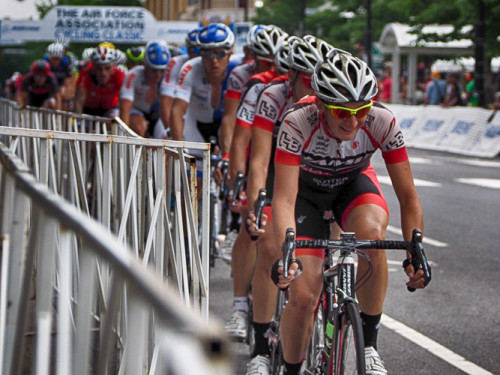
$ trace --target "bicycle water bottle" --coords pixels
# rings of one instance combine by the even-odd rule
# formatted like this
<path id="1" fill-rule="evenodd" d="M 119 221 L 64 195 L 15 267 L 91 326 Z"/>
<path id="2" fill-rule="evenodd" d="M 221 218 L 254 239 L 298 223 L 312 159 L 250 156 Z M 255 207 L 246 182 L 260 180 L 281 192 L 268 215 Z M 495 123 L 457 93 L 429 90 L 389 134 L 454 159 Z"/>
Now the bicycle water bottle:
<path id="1" fill-rule="evenodd" d="M 334 326 L 330 319 L 327 319 L 325 333 L 325 347 L 324 351 L 327 357 L 330 357 L 330 355 L 332 347 L 333 338 Z"/>

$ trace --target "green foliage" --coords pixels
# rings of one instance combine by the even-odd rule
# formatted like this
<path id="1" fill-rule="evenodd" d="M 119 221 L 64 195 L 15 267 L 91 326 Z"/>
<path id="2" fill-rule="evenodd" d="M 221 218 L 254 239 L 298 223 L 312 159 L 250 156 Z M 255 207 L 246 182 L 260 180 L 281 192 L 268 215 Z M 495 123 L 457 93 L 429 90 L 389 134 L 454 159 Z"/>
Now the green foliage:
<path id="1" fill-rule="evenodd" d="M 43 0 L 42 2 L 35 4 L 40 17 L 43 18 L 50 10 L 56 6 L 109 6 L 132 6 L 141 7 L 145 4 L 140 0 Z"/>
<path id="2" fill-rule="evenodd" d="M 413 25 L 416 34 L 423 38 L 420 32 L 424 25 L 437 24 L 455 25 L 455 30 L 447 36 L 428 35 L 425 40 L 436 40 L 445 41 L 460 38 L 474 38 L 473 29 L 465 34 L 461 33 L 462 27 L 468 25 L 474 26 L 478 21 L 478 5 L 480 0 L 453 0 L 449 1 L 421 0 L 371 0 L 372 41 L 378 41 L 384 28 L 388 23 L 397 22 Z M 366 0 L 327 0 L 321 8 L 318 3 L 307 2 L 308 9 L 316 8 L 314 13 L 306 16 L 305 23 L 306 27 L 305 31 L 322 38 L 336 46 L 354 53 L 358 44 L 363 44 L 366 33 L 367 17 Z M 272 23 L 283 28 L 291 34 L 297 34 L 301 19 L 300 8 L 302 1 L 297 0 L 268 1 L 263 8 L 259 9 L 253 21 L 259 23 Z M 485 49 L 487 57 L 500 56 L 500 43 L 496 40 L 500 33 L 500 2 L 496 0 L 482 0 L 485 8 Z"/>

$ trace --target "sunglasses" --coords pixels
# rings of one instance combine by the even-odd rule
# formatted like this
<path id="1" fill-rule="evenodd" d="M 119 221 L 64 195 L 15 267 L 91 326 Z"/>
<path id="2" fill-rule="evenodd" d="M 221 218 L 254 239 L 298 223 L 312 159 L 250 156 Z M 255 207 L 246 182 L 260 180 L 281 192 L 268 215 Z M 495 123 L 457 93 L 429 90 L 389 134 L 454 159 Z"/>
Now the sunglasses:
<path id="1" fill-rule="evenodd" d="M 312 77 L 311 77 L 299 72 L 298 74 L 299 74 L 301 78 L 304 85 L 304 86 L 308 87 L 312 87 L 311 86 Z"/>
<path id="2" fill-rule="evenodd" d="M 274 65 L 275 63 L 276 62 L 272 59 L 266 58 L 261 56 L 257 56 L 256 59 L 262 66 L 266 67 L 270 67 Z"/>
<path id="3" fill-rule="evenodd" d="M 99 71 L 107 71 L 112 69 L 113 65 L 105 65 L 95 64 L 95 69 Z"/>
<path id="4" fill-rule="evenodd" d="M 225 57 L 228 53 L 228 51 L 226 50 L 220 50 L 216 51 L 212 50 L 202 50 L 201 52 L 201 56 L 204 58 L 212 60 L 214 57 L 219 60 Z"/>
<path id="5" fill-rule="evenodd" d="M 352 115 L 359 119 L 365 117 L 369 112 L 373 104 L 373 101 L 367 104 L 354 109 L 349 108 L 340 106 L 336 106 L 323 103 L 324 106 L 330 110 L 331 114 L 335 117 L 343 120 L 347 120 Z"/>

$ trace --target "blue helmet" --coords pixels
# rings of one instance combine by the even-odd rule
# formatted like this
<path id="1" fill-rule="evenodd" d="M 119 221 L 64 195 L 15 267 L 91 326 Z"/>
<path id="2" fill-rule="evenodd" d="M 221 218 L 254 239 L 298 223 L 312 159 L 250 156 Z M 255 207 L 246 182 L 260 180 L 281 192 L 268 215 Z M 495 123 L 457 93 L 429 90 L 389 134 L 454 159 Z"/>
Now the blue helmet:
<path id="1" fill-rule="evenodd" d="M 145 64 L 151 68 L 156 69 L 166 69 L 168 62 L 171 57 L 167 44 L 164 41 L 154 40 L 147 43 L 145 50 L 144 58 Z"/>
<path id="2" fill-rule="evenodd" d="M 200 29 L 197 35 L 197 42 L 200 48 L 209 49 L 214 48 L 218 48 L 222 47 L 228 49 L 233 47 L 235 40 L 234 34 L 228 26 L 224 24 L 220 23 L 214 23 Z"/>
<path id="3" fill-rule="evenodd" d="M 198 33 L 201 28 L 195 28 L 188 32 L 185 39 L 185 44 L 187 48 L 194 48 L 198 47 L 197 36 Z"/>

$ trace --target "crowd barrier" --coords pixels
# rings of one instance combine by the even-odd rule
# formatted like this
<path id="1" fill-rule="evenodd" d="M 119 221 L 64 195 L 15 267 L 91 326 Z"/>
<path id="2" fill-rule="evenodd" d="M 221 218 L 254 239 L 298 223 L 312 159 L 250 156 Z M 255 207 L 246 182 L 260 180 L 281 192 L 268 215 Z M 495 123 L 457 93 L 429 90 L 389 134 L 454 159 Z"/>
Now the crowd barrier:
<path id="1" fill-rule="evenodd" d="M 0 303 L 0 373 L 7 375 L 34 373 L 38 375 L 59 374 L 114 374 L 229 375 L 231 370 L 228 344 L 221 326 L 207 323 L 205 319 L 194 313 L 164 281 L 161 276 L 147 270 L 124 243 L 84 212 L 49 190 L 47 185 L 35 179 L 31 170 L 0 142 L 0 228 L 1 232 Z M 99 283 L 104 267 L 112 270 L 108 295 Z"/>
<path id="2" fill-rule="evenodd" d="M 500 114 L 487 109 L 470 107 L 453 107 L 445 108 L 438 106 L 418 106 L 391 104 L 385 104 L 395 115 L 402 129 L 406 145 L 409 147 L 448 152 L 465 155 L 488 158 L 494 158 L 500 154 Z"/>
<path id="3" fill-rule="evenodd" d="M 119 119 L 114 120 L 65 112 L 42 110 L 38 108 L 20 108 L 13 102 L 2 101 L 0 111 L 0 139 L 30 168 L 37 179 L 88 215 L 94 217 L 132 249 L 137 258 L 178 289 L 186 304 L 208 317 L 209 293 L 209 224 L 207 220 L 199 220 L 198 211 L 197 189 L 201 189 L 201 217 L 209 217 L 209 178 L 205 178 L 202 187 L 196 186 L 195 160 L 187 154 L 187 149 L 203 151 L 203 176 L 209 176 L 209 145 L 205 144 L 141 138 L 137 136 Z M 110 270 L 104 268 L 99 274 L 100 285 L 105 295 L 109 289 Z"/>

